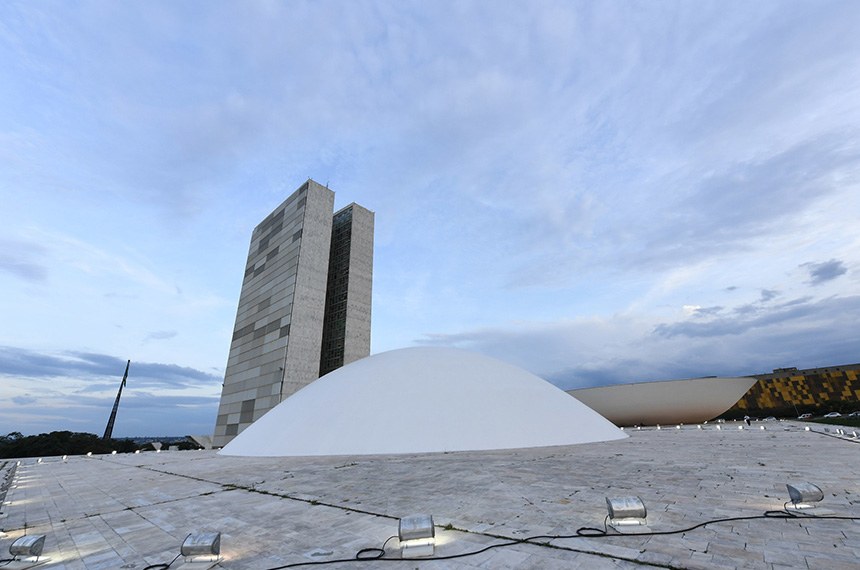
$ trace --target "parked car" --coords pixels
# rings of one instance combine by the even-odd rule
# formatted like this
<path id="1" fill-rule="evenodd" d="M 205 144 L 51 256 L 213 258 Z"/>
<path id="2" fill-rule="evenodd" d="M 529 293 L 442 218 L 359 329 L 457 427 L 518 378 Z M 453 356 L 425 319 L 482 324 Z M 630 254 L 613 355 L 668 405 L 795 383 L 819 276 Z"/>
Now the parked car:
<path id="1" fill-rule="evenodd" d="M 825 418 L 834 418 L 841 417 L 841 414 L 838 412 L 831 412 L 823 416 Z"/>
<path id="2" fill-rule="evenodd" d="M 860 410 L 856 411 L 855 411 L 849 414 L 848 413 L 848 417 L 860 417 Z"/>
<path id="3" fill-rule="evenodd" d="M 805 413 L 798 416 L 798 419 L 810 419 L 812 416 L 812 414 L 810 413 Z"/>
<path id="4" fill-rule="evenodd" d="M 764 418 L 765 423 L 766 422 L 777 421 L 777 418 L 773 416 L 769 416 L 769 417 Z"/>

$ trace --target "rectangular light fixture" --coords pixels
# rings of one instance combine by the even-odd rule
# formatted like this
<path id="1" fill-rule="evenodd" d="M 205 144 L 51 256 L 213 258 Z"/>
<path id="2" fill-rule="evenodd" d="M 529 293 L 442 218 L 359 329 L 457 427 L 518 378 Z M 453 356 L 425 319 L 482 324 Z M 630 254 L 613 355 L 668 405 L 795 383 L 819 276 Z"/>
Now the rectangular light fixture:
<path id="1" fill-rule="evenodd" d="M 418 514 L 401 518 L 399 521 L 398 536 L 400 543 L 402 557 L 421 557 L 432 556 L 435 551 L 435 528 L 432 515 Z"/>
<path id="2" fill-rule="evenodd" d="M 813 503 L 819 502 L 823 500 L 823 491 L 817 486 L 808 482 L 800 482 L 802 483 L 787 484 L 787 489 L 790 497 L 790 501 L 793 509 L 799 509 L 814 508 Z"/>
<path id="3" fill-rule="evenodd" d="M 628 497 L 606 498 L 609 522 L 610 526 L 646 525 L 647 511 L 643 501 L 637 496 L 630 496 Z"/>
<path id="4" fill-rule="evenodd" d="M 13 541 L 9 548 L 9 552 L 15 560 L 19 556 L 24 556 L 35 557 L 37 560 L 41 555 L 44 547 L 45 535 L 25 535 Z"/>
<path id="5" fill-rule="evenodd" d="M 214 556 L 216 561 L 220 555 L 220 546 L 221 532 L 205 532 L 201 533 L 191 533 L 184 540 L 179 553 L 186 558 L 191 558 L 199 556 Z"/>

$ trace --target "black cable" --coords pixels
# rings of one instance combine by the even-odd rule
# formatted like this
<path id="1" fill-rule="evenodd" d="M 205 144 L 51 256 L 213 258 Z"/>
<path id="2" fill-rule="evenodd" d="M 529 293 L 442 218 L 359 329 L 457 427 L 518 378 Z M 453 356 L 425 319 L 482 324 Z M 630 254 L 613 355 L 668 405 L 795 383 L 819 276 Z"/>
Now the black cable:
<path id="1" fill-rule="evenodd" d="M 355 560 L 374 560 L 383 558 L 385 554 L 385 548 L 389 541 L 399 536 L 397 535 L 393 535 L 386 540 L 381 547 L 377 548 L 375 547 L 365 548 L 358 551 L 355 556 Z"/>
<path id="2" fill-rule="evenodd" d="M 608 524 L 609 514 L 604 517 L 603 529 L 592 527 L 581 527 L 576 531 L 577 537 L 597 537 L 604 536 L 608 534 L 608 529 L 607 522 Z"/>
<path id="3" fill-rule="evenodd" d="M 376 560 L 382 558 L 386 551 L 382 548 L 370 547 L 359 550 L 356 554 L 354 558 L 356 560 Z"/>
<path id="4" fill-rule="evenodd" d="M 181 553 L 168 563 L 159 563 L 147 566 L 142 570 L 167 570 L 181 555 Z"/>
<path id="5" fill-rule="evenodd" d="M 284 565 L 267 569 L 268 570 L 281 570 L 289 568 L 294 568 L 304 566 L 311 566 L 352 562 L 363 562 L 379 560 L 389 560 L 384 558 L 385 552 L 385 548 L 389 541 L 398 537 L 394 535 L 387 538 L 380 548 L 375 547 L 365 548 L 358 551 L 354 558 L 349 558 L 329 560 L 325 560 L 301 562 Z"/>
<path id="6" fill-rule="evenodd" d="M 589 527 L 580 527 L 573 535 L 537 535 L 520 539 L 509 539 L 473 551 L 443 556 L 399 558 L 384 558 L 385 546 L 392 537 L 385 541 L 382 548 L 368 548 L 360 550 L 354 558 L 301 562 L 270 568 L 266 570 L 280 570 L 305 566 L 313 566 L 353 562 L 364 562 L 371 561 L 394 562 L 404 561 L 425 562 L 437 560 L 450 560 L 477 555 L 493 549 L 521 544 L 549 545 L 549 541 L 582 538 L 644 537 L 682 534 L 716 523 L 780 518 L 784 519 L 801 518 L 808 520 L 816 519 L 860 521 L 860 517 L 808 515 L 800 515 L 784 510 L 771 510 L 759 515 L 711 519 L 686 528 L 668 531 L 654 531 L 643 533 L 627 533 L 609 534 L 607 525 L 608 515 L 604 520 L 604 529 Z M 375 556 L 361 556 L 367 552 L 373 552 Z"/>
<path id="7" fill-rule="evenodd" d="M 655 531 L 643 533 L 630 533 L 606 534 L 605 536 L 610 537 L 633 536 L 637 537 L 660 536 L 680 534 L 701 528 L 716 523 L 779 518 L 787 519 L 792 518 L 840 520 L 846 520 L 859 521 L 860 517 L 848 517 L 842 516 L 800 515 L 783 510 L 777 510 L 773 511 L 767 511 L 761 515 L 722 518 L 705 521 L 689 527 L 670 531 Z M 596 536 L 586 533 L 566 536 L 555 536 L 554 539 L 564 539 L 591 536 Z M 576 532 L 597 530 L 586 527 L 583 527 Z"/>
<path id="8" fill-rule="evenodd" d="M 314 566 L 332 564 L 351 562 L 365 562 L 375 560 L 384 560 L 384 558 L 359 558 L 358 554 L 353 558 L 348 558 L 329 560 L 312 561 L 293 563 L 275 567 L 269 568 L 266 570 L 282 570 L 290 568 L 295 568 L 305 566 Z M 362 549 L 366 551 L 370 549 Z"/>

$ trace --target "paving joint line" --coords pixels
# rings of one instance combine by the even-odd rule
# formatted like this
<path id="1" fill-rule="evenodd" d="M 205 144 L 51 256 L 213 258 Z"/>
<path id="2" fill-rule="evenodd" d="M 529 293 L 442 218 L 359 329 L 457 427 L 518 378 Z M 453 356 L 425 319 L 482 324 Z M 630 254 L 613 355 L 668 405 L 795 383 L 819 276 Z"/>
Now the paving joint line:
<path id="1" fill-rule="evenodd" d="M 227 483 L 222 483 L 198 477 L 153 468 L 140 465 L 135 467 L 155 472 L 207 483 L 222 486 L 224 491 L 239 490 L 301 502 L 314 506 L 323 506 L 339 510 L 394 520 L 400 520 L 394 516 L 325 502 L 314 499 L 307 499 L 246 486 Z M 547 542 L 538 542 L 489 533 L 457 528 L 452 525 L 435 525 L 445 530 L 449 530 L 496 539 L 511 541 L 511 546 L 518 544 L 528 544 L 536 546 L 614 559 L 634 563 L 638 565 L 675 570 L 683 570 L 683 567 L 653 563 L 636 559 L 623 557 L 602 552 L 577 549 L 572 547 L 557 545 Z M 646 552 L 640 550 L 640 554 Z"/>

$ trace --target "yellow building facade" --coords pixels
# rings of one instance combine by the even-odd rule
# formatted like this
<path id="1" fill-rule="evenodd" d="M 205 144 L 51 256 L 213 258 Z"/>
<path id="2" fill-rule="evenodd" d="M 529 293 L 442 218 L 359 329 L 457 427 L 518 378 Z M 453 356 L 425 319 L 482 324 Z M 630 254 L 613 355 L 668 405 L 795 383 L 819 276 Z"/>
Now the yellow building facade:
<path id="1" fill-rule="evenodd" d="M 776 369 L 771 374 L 753 375 L 758 380 L 751 389 L 724 415 L 728 417 L 747 415 L 781 415 L 788 416 L 808 412 L 824 412 L 835 411 L 847 413 L 860 409 L 860 363 L 829 367 L 799 370 L 795 368 Z"/>

